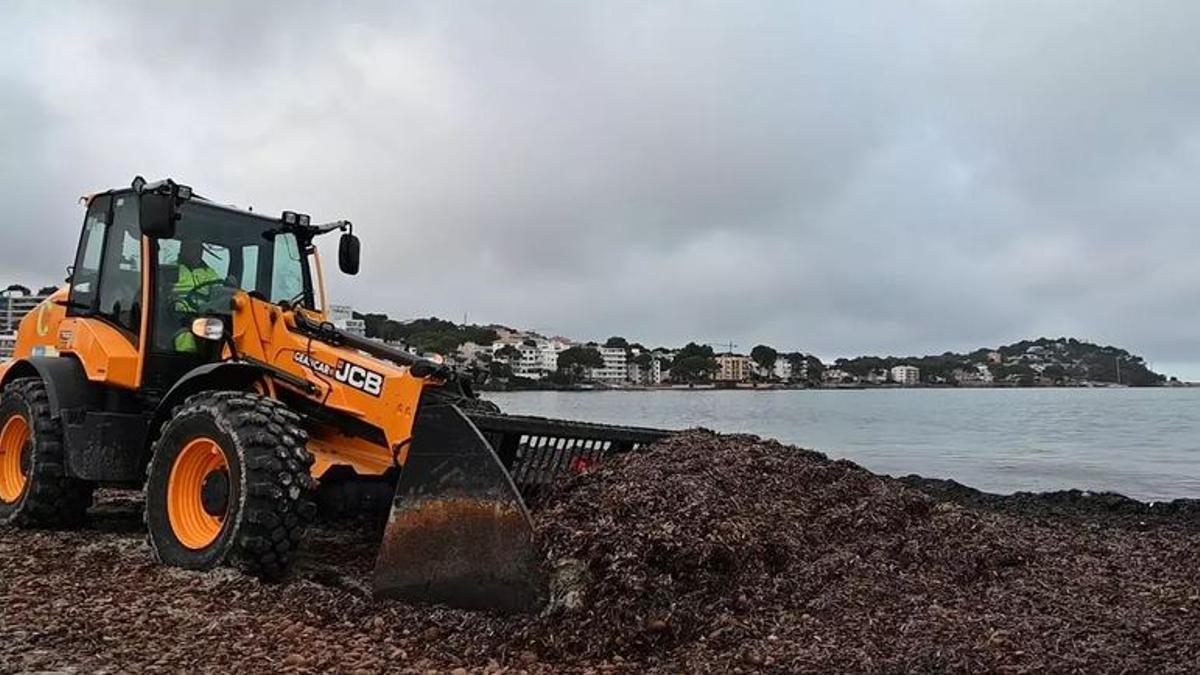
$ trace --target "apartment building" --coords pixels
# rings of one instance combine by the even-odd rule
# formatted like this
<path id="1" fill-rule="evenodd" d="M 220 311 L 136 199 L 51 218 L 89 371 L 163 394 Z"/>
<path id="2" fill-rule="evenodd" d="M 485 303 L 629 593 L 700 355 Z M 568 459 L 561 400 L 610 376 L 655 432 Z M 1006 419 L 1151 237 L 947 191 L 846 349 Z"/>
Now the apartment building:
<path id="1" fill-rule="evenodd" d="M 541 351 L 535 343 L 522 342 L 513 346 L 519 351 L 519 358 L 511 359 L 509 363 L 515 376 L 533 379 L 539 379 L 544 375 Z"/>
<path id="2" fill-rule="evenodd" d="M 8 334 L 16 332 L 22 319 L 42 302 L 48 298 L 49 294 L 30 293 L 25 295 L 24 289 L 17 290 L 10 287 L 10 290 L 0 291 L 0 334 Z"/>
<path id="3" fill-rule="evenodd" d="M 826 383 L 833 384 L 839 384 L 857 381 L 857 378 L 849 372 L 839 368 L 831 368 L 824 371 L 823 378 Z"/>
<path id="4" fill-rule="evenodd" d="M 718 367 L 715 377 L 715 381 L 730 382 L 742 382 L 747 381 L 753 371 L 754 365 L 752 361 L 748 356 L 729 353 L 716 355 L 715 359 Z"/>
<path id="5" fill-rule="evenodd" d="M 15 348 L 16 336 L 21 320 L 49 297 L 49 294 L 35 293 L 26 293 L 26 289 L 19 287 L 11 287 L 6 290 L 0 291 L 0 360 L 11 357 Z"/>
<path id="6" fill-rule="evenodd" d="M 793 370 L 792 363 L 786 358 L 781 357 L 776 360 L 772 370 L 773 376 L 777 379 L 786 382 L 793 379 Z"/>
<path id="7" fill-rule="evenodd" d="M 647 365 L 640 364 L 634 360 L 629 360 L 627 366 L 627 381 L 633 384 L 652 386 L 662 384 L 668 373 L 668 369 L 664 368 L 662 356 L 651 354 Z M 636 349 L 634 356 L 640 356 Z"/>
<path id="8" fill-rule="evenodd" d="M 478 361 L 481 354 L 486 354 L 490 357 L 494 351 L 491 345 L 483 345 L 472 342 L 466 342 L 459 346 L 456 353 L 456 358 L 458 362 L 465 365 L 474 363 Z"/>
<path id="9" fill-rule="evenodd" d="M 920 372 L 918 368 L 910 365 L 899 365 L 891 368 L 891 380 L 905 386 L 911 386 L 920 382 Z"/>
<path id="10" fill-rule="evenodd" d="M 540 369 L 547 374 L 557 371 L 558 367 L 558 358 L 561 353 L 572 346 L 571 342 L 560 338 L 556 338 L 539 344 Z"/>
<path id="11" fill-rule="evenodd" d="M 508 363 L 515 376 L 532 379 L 541 379 L 558 370 L 558 358 L 561 353 L 573 345 L 570 341 L 560 338 L 536 340 L 529 336 L 514 334 L 506 338 L 496 342 L 487 348 L 496 360 Z M 460 356 L 465 363 L 477 361 L 478 353 L 485 350 L 467 342 L 459 350 Z M 498 356 L 499 351 L 510 346 L 519 353 L 516 357 L 509 358 Z"/>
<path id="12" fill-rule="evenodd" d="M 988 366 L 984 364 L 976 364 L 972 367 L 957 369 L 954 372 L 954 377 L 958 384 L 965 386 L 983 386 L 993 384 L 994 378 Z"/>
<path id="13" fill-rule="evenodd" d="M 605 365 L 600 368 L 593 368 L 590 374 L 592 379 L 598 382 L 615 385 L 624 383 L 627 377 L 628 365 L 626 352 L 623 347 L 597 347 Z"/>
<path id="14" fill-rule="evenodd" d="M 0 361 L 11 358 L 14 352 L 16 344 L 16 334 L 2 334 L 0 337 Z"/>
<path id="15" fill-rule="evenodd" d="M 355 319 L 353 307 L 345 305 L 330 305 L 327 315 L 330 322 L 337 328 L 358 336 L 366 337 L 366 322 L 361 319 Z"/>

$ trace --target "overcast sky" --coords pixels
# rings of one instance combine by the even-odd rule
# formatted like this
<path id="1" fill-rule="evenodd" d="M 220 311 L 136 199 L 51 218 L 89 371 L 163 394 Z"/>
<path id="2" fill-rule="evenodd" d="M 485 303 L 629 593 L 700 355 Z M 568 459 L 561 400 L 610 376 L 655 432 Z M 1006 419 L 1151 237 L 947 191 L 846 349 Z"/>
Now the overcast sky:
<path id="1" fill-rule="evenodd" d="M 428 315 L 506 324 L 584 339 L 619 334 L 649 345 L 733 341 L 745 351 L 758 342 L 823 356 L 941 353 L 1047 335 L 1068 335 L 1129 348 L 1166 373 L 1200 380 L 1200 30 L 1200 2 L 1108 1 L 659 2 L 83 3 L 0 2 L 0 199 L 0 282 L 39 285 L 61 280 L 81 227 L 80 193 L 126 184 L 136 175 L 176 178 L 215 200 L 268 212 L 296 209 L 321 220 L 351 218 L 364 242 L 363 273 L 330 282 L 335 300 L 402 318 Z"/>

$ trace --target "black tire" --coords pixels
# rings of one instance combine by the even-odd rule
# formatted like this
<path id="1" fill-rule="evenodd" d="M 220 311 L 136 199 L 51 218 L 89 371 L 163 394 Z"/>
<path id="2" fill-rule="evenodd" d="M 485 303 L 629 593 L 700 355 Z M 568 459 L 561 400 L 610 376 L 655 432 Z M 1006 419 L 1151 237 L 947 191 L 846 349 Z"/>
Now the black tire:
<path id="1" fill-rule="evenodd" d="M 24 486 L 17 498 L 9 501 L 0 498 L 0 522 L 20 527 L 65 529 L 81 526 L 92 501 L 94 484 L 67 476 L 61 422 L 53 418 L 45 385 L 40 379 L 21 379 L 7 385 L 0 396 L 0 431 L 14 417 L 22 417 L 29 428 L 29 440 L 22 452 L 22 465 L 25 476 Z"/>
<path id="2" fill-rule="evenodd" d="M 309 472 L 314 460 L 306 448 L 308 435 L 300 426 L 301 418 L 283 404 L 257 394 L 241 392 L 206 392 L 192 396 L 176 409 L 154 445 L 145 491 L 147 524 L 150 545 L 158 562 L 201 571 L 228 564 L 268 581 L 281 579 L 316 513 L 313 495 L 316 485 Z M 210 545 L 191 549 L 183 544 L 172 527 L 167 505 L 170 474 L 184 448 L 198 437 L 216 441 L 227 465 L 227 494 L 219 533 Z"/>

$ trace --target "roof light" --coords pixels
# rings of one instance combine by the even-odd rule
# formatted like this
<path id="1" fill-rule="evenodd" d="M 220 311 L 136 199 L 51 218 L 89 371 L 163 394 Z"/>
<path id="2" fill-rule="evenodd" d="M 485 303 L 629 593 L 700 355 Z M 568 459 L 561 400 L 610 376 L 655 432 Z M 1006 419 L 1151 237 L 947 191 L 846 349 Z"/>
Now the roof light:
<path id="1" fill-rule="evenodd" d="M 310 215 L 285 210 L 282 214 L 282 221 L 285 225 L 289 226 L 305 228 L 309 227 L 311 220 Z"/>

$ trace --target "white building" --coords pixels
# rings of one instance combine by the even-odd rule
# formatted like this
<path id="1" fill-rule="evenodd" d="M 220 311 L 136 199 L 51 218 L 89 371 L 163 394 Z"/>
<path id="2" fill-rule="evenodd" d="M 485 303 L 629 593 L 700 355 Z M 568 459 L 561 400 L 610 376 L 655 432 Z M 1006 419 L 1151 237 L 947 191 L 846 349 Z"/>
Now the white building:
<path id="1" fill-rule="evenodd" d="M 536 344 L 528 344 L 524 342 L 513 345 L 519 352 L 519 358 L 509 360 L 514 375 L 532 379 L 539 379 L 543 376 L 541 353 Z"/>
<path id="2" fill-rule="evenodd" d="M 558 369 L 558 356 L 572 345 L 563 339 L 545 340 L 535 340 L 528 337 L 520 338 L 511 337 L 491 344 L 491 353 L 497 361 L 508 363 L 515 376 L 533 379 L 541 379 Z M 506 347 L 511 347 L 519 353 L 516 357 L 508 358 L 499 356 L 499 352 Z M 467 351 L 460 347 L 460 353 Z"/>
<path id="3" fill-rule="evenodd" d="M 630 362 L 630 374 L 629 381 L 639 384 L 646 384 L 653 387 L 666 382 L 671 375 L 671 360 L 665 352 L 650 352 L 650 363 L 647 367 Z"/>
<path id="4" fill-rule="evenodd" d="M 9 290 L 0 291 L 0 360 L 11 358 L 14 352 L 16 344 L 16 334 L 19 329 L 19 324 L 28 314 L 49 297 L 49 294 L 32 293 L 25 294 L 24 289 L 19 287 L 13 287 Z"/>
<path id="5" fill-rule="evenodd" d="M 780 357 L 776 359 L 771 371 L 772 376 L 777 379 L 783 381 L 791 381 L 793 374 L 793 370 L 791 362 L 787 358 Z"/>
<path id="6" fill-rule="evenodd" d="M 654 384 L 663 384 L 669 382 L 671 379 L 670 369 L 678 355 L 678 351 L 659 349 L 651 352 L 653 357 L 658 365 L 660 380 Z"/>
<path id="7" fill-rule="evenodd" d="M 7 359 L 12 357 L 15 350 L 16 342 L 16 334 L 0 334 L 0 361 Z"/>
<path id="8" fill-rule="evenodd" d="M 961 370 L 961 375 L 957 378 L 960 382 L 964 382 L 978 384 L 992 384 L 994 380 L 994 376 L 988 366 L 983 364 L 974 364 L 976 366 Z"/>
<path id="9" fill-rule="evenodd" d="M 33 293 L 24 296 L 23 290 L 14 290 L 0 291 L 0 334 L 15 334 L 18 330 L 20 321 L 30 312 L 50 296 L 48 295 Z"/>
<path id="10" fill-rule="evenodd" d="M 643 368 L 642 365 L 631 359 L 627 361 L 626 381 L 632 384 L 644 384 L 645 372 L 647 369 Z"/>
<path id="11" fill-rule="evenodd" d="M 780 379 L 791 382 L 806 382 L 809 378 L 809 362 L 802 357 L 794 363 L 785 359 L 786 364 L 781 371 L 779 364 L 777 363 L 776 373 L 780 376 Z M 778 374 L 786 371 L 787 377 Z"/>
<path id="12" fill-rule="evenodd" d="M 917 367 L 906 365 L 899 365 L 891 368 L 891 380 L 905 386 L 911 386 L 920 382 L 920 372 Z"/>
<path id="13" fill-rule="evenodd" d="M 627 358 L 625 349 L 620 347 L 597 347 L 604 362 L 604 366 L 600 368 L 593 368 L 590 374 L 592 380 L 608 384 L 617 385 L 625 382 L 627 375 Z"/>
<path id="14" fill-rule="evenodd" d="M 650 386 L 662 384 L 666 371 L 663 366 L 663 360 L 659 355 L 651 354 L 648 365 L 642 365 L 633 360 L 628 360 L 627 371 L 627 379 L 630 383 Z M 644 351 L 634 355 L 639 356 Z"/>
<path id="15" fill-rule="evenodd" d="M 839 368 L 831 368 L 824 371 L 823 378 L 826 383 L 839 384 L 848 381 L 855 381 L 856 379 L 852 374 Z"/>
<path id="16" fill-rule="evenodd" d="M 491 345 L 483 345 L 472 342 L 465 342 L 458 347 L 456 354 L 456 359 L 459 364 L 465 366 L 478 365 L 480 355 L 485 354 L 490 358 L 493 351 Z"/>
<path id="17" fill-rule="evenodd" d="M 664 368 L 662 359 L 652 357 L 649 367 L 644 376 L 644 381 L 650 385 L 661 385 L 665 378 L 667 372 Z"/>
<path id="18" fill-rule="evenodd" d="M 354 318 L 353 307 L 345 305 L 330 305 L 327 314 L 328 319 L 336 328 L 355 335 L 365 337 L 366 333 L 366 324 L 364 320 Z"/>
<path id="19" fill-rule="evenodd" d="M 540 368 L 545 374 L 556 372 L 558 368 L 558 358 L 561 353 L 572 346 L 571 342 L 561 339 L 552 339 L 545 342 L 539 343 Z"/>
<path id="20" fill-rule="evenodd" d="M 974 366 L 955 370 L 954 373 L 955 380 L 961 385 L 966 386 L 976 386 L 989 385 L 993 383 L 993 376 L 989 368 L 983 364 L 975 364 Z"/>

